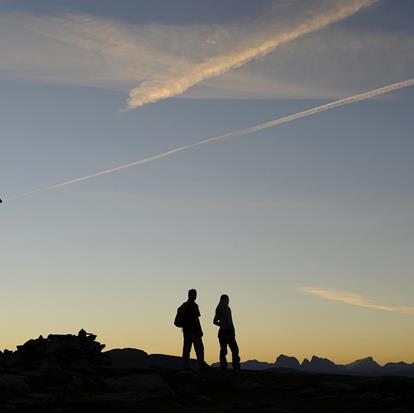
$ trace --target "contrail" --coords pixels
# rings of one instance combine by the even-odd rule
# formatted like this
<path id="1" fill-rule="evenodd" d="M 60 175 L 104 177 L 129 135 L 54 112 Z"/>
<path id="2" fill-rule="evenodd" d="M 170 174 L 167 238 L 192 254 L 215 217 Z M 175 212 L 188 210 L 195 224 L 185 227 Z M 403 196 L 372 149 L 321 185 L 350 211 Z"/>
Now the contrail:
<path id="1" fill-rule="evenodd" d="M 188 89 L 202 81 L 222 74 L 232 69 L 237 68 L 259 57 L 265 56 L 281 45 L 292 41 L 307 34 L 321 29 L 355 14 L 362 9 L 374 4 L 377 0 L 348 0 L 342 4 L 338 3 L 340 7 L 335 7 L 315 16 L 311 14 L 301 22 L 282 32 L 274 34 L 265 40 L 243 50 L 213 57 L 191 67 L 185 72 L 177 76 L 172 76 L 165 79 L 150 79 L 143 82 L 137 87 L 130 91 L 128 103 L 125 110 L 136 108 L 148 103 L 152 103 L 184 93 Z"/>
<path id="2" fill-rule="evenodd" d="M 414 85 L 414 78 L 396 83 L 341 99 L 294 114 L 285 116 L 274 120 L 247 128 L 208 138 L 191 144 L 181 146 L 150 157 L 145 158 L 121 165 L 88 175 L 58 183 L 45 187 L 36 189 L 11 198 L 9 201 L 21 198 L 33 194 L 63 187 L 115 172 L 118 171 L 131 168 L 142 164 L 160 159 L 191 148 L 210 143 L 232 138 L 237 138 L 247 134 L 276 126 L 285 123 L 310 116 L 318 113 L 361 101 L 383 94 Z"/>

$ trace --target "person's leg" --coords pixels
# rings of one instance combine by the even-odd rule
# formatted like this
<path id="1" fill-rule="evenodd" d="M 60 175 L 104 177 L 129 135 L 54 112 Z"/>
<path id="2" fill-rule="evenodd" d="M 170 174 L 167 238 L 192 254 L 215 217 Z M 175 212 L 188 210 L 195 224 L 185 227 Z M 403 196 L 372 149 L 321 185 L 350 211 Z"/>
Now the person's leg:
<path id="1" fill-rule="evenodd" d="M 235 334 L 233 333 L 229 333 L 228 338 L 228 342 L 230 349 L 232 353 L 232 361 L 233 369 L 236 370 L 240 370 L 240 363 L 239 350 L 237 342 L 235 338 Z"/>
<path id="2" fill-rule="evenodd" d="M 183 352 L 182 356 L 184 369 L 190 369 L 190 366 L 189 361 L 192 344 L 192 339 L 190 335 L 184 333 L 183 338 Z"/>
<path id="3" fill-rule="evenodd" d="M 218 339 L 219 337 L 220 349 L 220 367 L 223 371 L 227 369 L 227 362 L 226 358 L 227 352 L 227 341 L 226 334 L 223 330 L 219 330 Z"/>
<path id="4" fill-rule="evenodd" d="M 193 344 L 194 342 L 194 347 L 197 359 L 200 369 L 204 369 L 206 365 L 206 364 L 204 360 L 204 347 L 203 343 L 202 338 L 201 336 L 196 336 L 194 339 Z"/>

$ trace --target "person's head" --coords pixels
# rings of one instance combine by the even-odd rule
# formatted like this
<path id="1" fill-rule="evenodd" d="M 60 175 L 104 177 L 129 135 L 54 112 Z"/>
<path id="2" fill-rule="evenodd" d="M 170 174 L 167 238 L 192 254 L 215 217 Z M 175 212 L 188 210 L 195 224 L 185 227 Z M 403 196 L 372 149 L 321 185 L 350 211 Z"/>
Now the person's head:
<path id="1" fill-rule="evenodd" d="M 223 294 L 222 296 L 221 294 L 220 300 L 220 304 L 227 305 L 229 304 L 229 296 L 227 294 Z"/>
<path id="2" fill-rule="evenodd" d="M 195 301 L 197 297 L 197 291 L 194 289 L 190 289 L 188 292 L 188 300 L 193 301 Z"/>

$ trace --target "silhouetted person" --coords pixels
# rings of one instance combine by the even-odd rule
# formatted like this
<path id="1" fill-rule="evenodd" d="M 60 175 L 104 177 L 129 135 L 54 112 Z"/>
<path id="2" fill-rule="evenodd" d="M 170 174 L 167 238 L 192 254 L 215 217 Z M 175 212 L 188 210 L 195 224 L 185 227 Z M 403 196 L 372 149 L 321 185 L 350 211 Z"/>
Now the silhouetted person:
<path id="1" fill-rule="evenodd" d="M 213 323 L 220 327 L 218 335 L 220 346 L 220 365 L 221 369 L 226 370 L 227 368 L 227 362 L 226 358 L 227 352 L 227 347 L 229 347 L 232 353 L 232 364 L 234 370 L 240 370 L 240 364 L 239 349 L 235 337 L 235 329 L 233 323 L 231 311 L 229 304 L 229 299 L 228 295 L 223 294 L 217 307 Z"/>
<path id="2" fill-rule="evenodd" d="M 195 301 L 197 297 L 197 292 L 194 288 L 188 291 L 188 300 L 181 305 L 178 311 L 176 321 L 178 317 L 181 321 L 175 326 L 181 326 L 183 331 L 183 354 L 182 354 L 184 369 L 190 369 L 189 359 L 192 346 L 194 345 L 195 353 L 201 370 L 208 367 L 204 360 L 204 348 L 202 340 L 203 334 L 199 320 L 200 314 L 198 306 Z"/>

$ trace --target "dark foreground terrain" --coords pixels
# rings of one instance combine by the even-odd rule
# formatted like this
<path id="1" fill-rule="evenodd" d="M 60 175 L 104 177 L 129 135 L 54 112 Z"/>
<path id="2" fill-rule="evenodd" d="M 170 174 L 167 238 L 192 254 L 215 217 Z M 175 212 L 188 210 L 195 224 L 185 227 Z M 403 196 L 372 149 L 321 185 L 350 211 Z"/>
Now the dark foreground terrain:
<path id="1" fill-rule="evenodd" d="M 158 366 L 156 362 L 174 358 L 158 356 L 152 366 L 131 368 L 114 360 L 110 353 L 102 353 L 103 346 L 95 341 L 95 336 L 82 331 L 77 335 L 54 335 L 29 341 L 13 353 L 6 351 L 0 355 L 0 412 L 20 411 L 52 411 L 117 412 L 156 411 L 229 412 L 233 411 L 280 412 L 288 411 L 349 412 L 410 412 L 414 410 L 414 379 L 399 377 L 370 377 L 323 374 L 311 374 L 289 371 L 260 371 L 222 372 L 216 369 L 201 372 L 181 371 Z"/>

